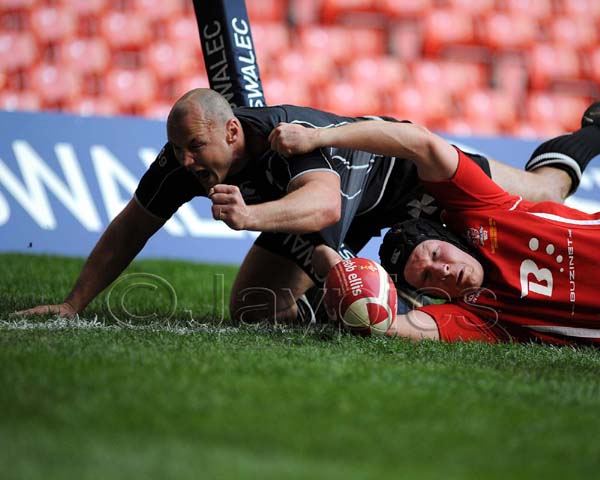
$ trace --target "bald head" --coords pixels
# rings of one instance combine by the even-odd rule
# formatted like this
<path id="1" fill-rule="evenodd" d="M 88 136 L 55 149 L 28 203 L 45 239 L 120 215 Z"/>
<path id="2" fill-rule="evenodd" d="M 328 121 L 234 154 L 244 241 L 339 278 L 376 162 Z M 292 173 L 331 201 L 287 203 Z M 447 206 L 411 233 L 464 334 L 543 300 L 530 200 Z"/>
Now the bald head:
<path id="1" fill-rule="evenodd" d="M 172 107 L 167 120 L 167 136 L 177 161 L 195 175 L 207 192 L 215 185 L 223 182 L 229 173 L 242 165 L 245 157 L 245 139 L 242 126 L 224 97 L 211 89 L 194 89 L 182 96 Z"/>
<path id="2" fill-rule="evenodd" d="M 167 127 L 176 125 L 185 117 L 190 114 L 197 115 L 199 120 L 201 119 L 210 125 L 224 125 L 230 119 L 235 117 L 229 104 L 225 98 L 214 90 L 203 88 L 198 88 L 187 92 L 175 102 L 169 114 L 167 121 Z"/>

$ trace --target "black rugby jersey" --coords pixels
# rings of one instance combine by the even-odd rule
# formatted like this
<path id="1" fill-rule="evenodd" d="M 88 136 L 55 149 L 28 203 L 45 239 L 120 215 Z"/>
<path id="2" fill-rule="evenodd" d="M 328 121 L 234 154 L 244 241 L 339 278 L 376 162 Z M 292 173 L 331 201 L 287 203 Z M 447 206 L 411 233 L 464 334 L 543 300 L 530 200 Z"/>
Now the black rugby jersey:
<path id="1" fill-rule="evenodd" d="M 244 130 L 246 145 L 263 146 L 248 161 L 243 170 L 226 178 L 224 183 L 238 186 L 245 201 L 249 205 L 279 199 L 286 195 L 289 183 L 303 174 L 314 171 L 332 171 L 339 175 L 342 200 L 342 213 L 340 222 L 323 230 L 321 234 L 324 240 L 334 248 L 341 244 L 353 218 L 374 208 L 381 200 L 394 164 L 398 162 L 406 163 L 406 174 L 413 165 L 409 162 L 353 150 L 330 148 L 323 148 L 304 155 L 285 158 L 270 149 L 267 139 L 272 130 L 281 122 L 296 123 L 311 128 L 333 128 L 339 125 L 373 118 L 355 118 L 343 117 L 306 107 L 283 105 L 270 107 L 240 107 L 234 109 L 234 113 L 241 123 Z M 197 196 L 208 196 L 206 192 L 191 173 L 181 166 L 176 159 L 171 145 L 167 143 L 142 178 L 135 193 L 136 200 L 150 213 L 164 219 L 170 218 L 182 204 Z M 395 175 L 404 170 L 396 164 Z"/>

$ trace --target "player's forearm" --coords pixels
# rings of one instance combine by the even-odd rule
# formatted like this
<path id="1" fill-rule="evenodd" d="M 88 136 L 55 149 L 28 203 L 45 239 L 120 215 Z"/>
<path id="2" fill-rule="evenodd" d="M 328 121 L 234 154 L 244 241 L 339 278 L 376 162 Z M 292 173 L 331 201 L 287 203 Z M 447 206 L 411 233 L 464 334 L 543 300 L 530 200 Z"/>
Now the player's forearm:
<path id="1" fill-rule="evenodd" d="M 440 340 L 440 336 L 439 329 L 436 322 L 433 317 L 426 313 L 416 309 L 404 314 L 396 315 L 396 319 L 390 328 L 385 334 L 389 336 L 407 338 L 418 341 L 427 339 L 432 340 Z"/>
<path id="2" fill-rule="evenodd" d="M 299 234 L 317 232 L 337 222 L 340 218 L 341 206 L 338 192 L 336 199 L 329 195 L 313 192 L 310 196 L 299 190 L 290 193 L 281 199 L 275 201 L 249 206 L 250 216 L 250 222 L 247 228 L 249 230 L 265 232 L 285 232 Z"/>
<path id="3" fill-rule="evenodd" d="M 425 147 L 429 132 L 422 127 L 414 124 L 377 121 L 364 121 L 343 125 L 335 128 L 319 129 L 313 130 L 319 147 L 325 147 L 330 146 L 350 149 L 367 151 L 377 154 L 389 156 L 397 156 L 416 161 L 426 153 Z"/>
<path id="4" fill-rule="evenodd" d="M 145 242 L 125 237 L 125 233 L 118 228 L 109 226 L 90 254 L 73 288 L 64 301 L 69 304 L 79 313 L 118 276 L 130 263 L 144 246 Z"/>
<path id="5" fill-rule="evenodd" d="M 426 180 L 438 180 L 451 177 L 456 169 L 457 161 L 457 156 L 454 148 L 442 139 L 425 128 L 415 124 L 378 121 L 365 121 L 345 125 L 334 128 L 313 130 L 317 144 L 315 148 L 331 146 L 366 151 L 381 155 L 398 157 L 412 161 L 416 164 L 420 177 Z"/>

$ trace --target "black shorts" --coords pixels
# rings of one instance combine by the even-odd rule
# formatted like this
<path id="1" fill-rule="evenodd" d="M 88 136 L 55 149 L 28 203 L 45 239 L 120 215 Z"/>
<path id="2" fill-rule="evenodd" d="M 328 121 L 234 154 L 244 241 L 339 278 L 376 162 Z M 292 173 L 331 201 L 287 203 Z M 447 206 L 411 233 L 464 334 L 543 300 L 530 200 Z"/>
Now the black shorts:
<path id="1" fill-rule="evenodd" d="M 428 194 L 419 180 L 414 164 L 401 160 L 395 165 L 381 200 L 376 207 L 367 212 L 357 214 L 352 221 L 340 253 L 345 258 L 353 256 L 363 248 L 371 238 L 381 236 L 382 230 L 402 221 L 415 218 L 424 218 L 440 221 L 441 208 L 435 199 Z M 255 241 L 255 245 L 290 260 L 301 268 L 318 285 L 323 283 L 324 279 L 317 276 L 312 267 L 312 254 L 316 246 L 325 243 L 319 233 L 300 234 L 262 232 Z M 481 155 L 465 152 L 490 178 L 491 174 L 488 159 Z"/>

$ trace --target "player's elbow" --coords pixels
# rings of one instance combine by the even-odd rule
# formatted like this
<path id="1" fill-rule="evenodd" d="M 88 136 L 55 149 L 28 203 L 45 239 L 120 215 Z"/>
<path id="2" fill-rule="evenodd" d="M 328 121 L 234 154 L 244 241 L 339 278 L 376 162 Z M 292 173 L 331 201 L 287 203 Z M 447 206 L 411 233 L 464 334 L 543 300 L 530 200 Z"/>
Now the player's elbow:
<path id="1" fill-rule="evenodd" d="M 341 217 L 341 199 L 339 195 L 335 196 L 331 196 L 323 205 L 322 208 L 320 208 L 317 221 L 319 224 L 317 230 L 322 230 L 322 229 L 335 224 L 340 221 Z"/>
<path id="2" fill-rule="evenodd" d="M 341 217 L 341 199 L 339 195 L 331 202 L 329 209 L 328 207 L 329 225 L 334 224 L 340 221 Z"/>
<path id="3" fill-rule="evenodd" d="M 415 128 L 415 149 L 414 153 L 417 158 L 424 159 L 431 158 L 433 153 L 437 147 L 437 144 L 439 140 L 435 134 L 425 127 L 421 125 L 414 124 Z"/>
<path id="4" fill-rule="evenodd" d="M 318 208 L 313 211 L 309 221 L 305 225 L 305 226 L 300 233 L 309 233 L 318 232 L 339 222 L 341 217 L 341 206 L 338 207 L 329 205 L 327 206 L 323 206 Z"/>
<path id="5" fill-rule="evenodd" d="M 421 179 L 431 181 L 440 181 L 450 178 L 456 170 L 458 161 L 455 148 L 441 137 L 430 131 L 424 127 L 420 127 L 418 141 L 415 148 L 413 161 L 416 163 L 419 176 Z"/>

